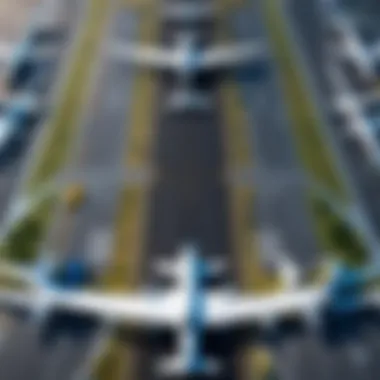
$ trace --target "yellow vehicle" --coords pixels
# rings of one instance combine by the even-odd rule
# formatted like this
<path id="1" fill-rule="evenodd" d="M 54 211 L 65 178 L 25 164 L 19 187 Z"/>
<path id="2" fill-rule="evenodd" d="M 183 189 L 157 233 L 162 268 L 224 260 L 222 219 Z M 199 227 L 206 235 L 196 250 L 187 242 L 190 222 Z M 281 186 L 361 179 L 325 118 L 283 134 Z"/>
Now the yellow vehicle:
<path id="1" fill-rule="evenodd" d="M 64 194 L 64 199 L 63 199 L 65 203 L 70 210 L 75 210 L 79 208 L 83 203 L 85 199 L 85 189 L 83 185 L 79 184 L 71 184 L 66 190 Z"/>

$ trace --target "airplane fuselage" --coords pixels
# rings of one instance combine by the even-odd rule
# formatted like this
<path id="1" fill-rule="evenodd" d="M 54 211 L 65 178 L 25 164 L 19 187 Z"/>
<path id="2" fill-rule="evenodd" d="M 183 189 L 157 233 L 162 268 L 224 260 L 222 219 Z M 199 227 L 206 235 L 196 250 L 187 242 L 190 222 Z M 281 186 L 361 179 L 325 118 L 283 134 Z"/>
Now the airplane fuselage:
<path id="1" fill-rule="evenodd" d="M 184 266 L 183 271 L 187 275 L 182 278 L 183 282 L 179 284 L 181 291 L 184 296 L 185 308 L 185 317 L 184 324 L 181 328 L 180 333 L 180 350 L 186 362 L 185 366 L 190 373 L 197 373 L 201 371 L 203 367 L 201 349 L 202 351 L 202 341 L 205 324 L 205 314 L 204 281 L 205 267 L 203 262 L 195 253 L 190 250 L 186 253 L 186 258 L 183 262 Z"/>
<path id="2" fill-rule="evenodd" d="M 180 49 L 178 53 L 179 69 L 179 74 L 183 77 L 188 78 L 188 81 L 193 78 L 195 74 L 199 71 L 199 60 L 202 54 L 195 49 L 190 47 L 188 48 Z"/>

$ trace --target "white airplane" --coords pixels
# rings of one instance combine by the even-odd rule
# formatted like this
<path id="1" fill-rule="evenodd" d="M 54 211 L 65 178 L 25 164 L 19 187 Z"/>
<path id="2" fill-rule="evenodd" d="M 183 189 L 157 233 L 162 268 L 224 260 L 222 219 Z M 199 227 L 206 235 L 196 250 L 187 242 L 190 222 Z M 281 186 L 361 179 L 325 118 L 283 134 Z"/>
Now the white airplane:
<path id="1" fill-rule="evenodd" d="M 49 59 L 52 59 L 57 52 L 57 48 L 52 46 L 46 47 L 34 48 L 27 39 L 25 42 L 16 47 L 10 43 L 4 43 L 4 42 L 0 44 L 0 63 L 2 64 L 9 65 L 13 63 L 20 62 L 24 60 L 28 60 L 45 61 Z"/>
<path id="2" fill-rule="evenodd" d="M 12 44 L 6 43 L 0 43 L 0 64 L 6 67 L 9 85 L 11 89 L 20 89 L 34 74 L 36 67 L 41 63 L 47 62 L 55 57 L 59 50 L 51 44 L 40 43 L 39 38 L 45 38 L 37 29 L 36 33 L 32 34 L 16 47 Z"/>
<path id="3" fill-rule="evenodd" d="M 177 90 L 172 93 L 169 99 L 168 104 L 169 109 L 178 110 L 190 108 L 207 108 L 213 103 L 207 94 L 194 89 L 194 80 L 197 75 L 204 72 L 211 72 L 221 70 L 245 67 L 250 64 L 267 55 L 267 49 L 263 43 L 255 42 L 244 42 L 236 45 L 228 46 L 221 46 L 210 48 L 202 48 L 198 46 L 198 38 L 196 34 L 188 32 L 178 34 L 176 47 L 164 47 L 144 46 L 128 43 L 115 44 L 111 48 L 112 53 L 118 58 L 122 60 L 136 65 L 140 67 L 174 73 L 179 80 L 179 85 Z"/>
<path id="4" fill-rule="evenodd" d="M 0 118 L 0 161 L 6 160 L 12 156 L 12 149 L 18 149 L 18 144 L 23 142 L 32 129 L 41 118 L 43 114 L 47 109 L 36 94 L 25 93 L 20 95 L 16 95 L 6 101 L 4 105 L 4 110 Z"/>
<path id="5" fill-rule="evenodd" d="M 370 120 L 365 116 L 364 111 L 366 100 L 347 92 L 336 97 L 334 101 L 334 106 L 335 110 L 340 116 L 344 118 L 344 121 L 347 128 L 347 136 L 357 139 L 361 144 L 368 159 L 374 166 L 376 168 L 380 168 L 380 152 L 379 139 L 376 135 L 376 126 L 371 124 Z"/>
<path id="6" fill-rule="evenodd" d="M 335 47 L 340 55 L 341 56 L 352 63 L 360 76 L 365 80 L 372 81 L 378 77 L 376 70 L 376 64 L 380 59 L 380 42 L 376 43 L 369 47 L 365 46 L 363 42 L 361 42 L 355 30 L 356 28 L 347 16 L 339 15 L 340 16 L 335 16 L 334 25 L 335 30 L 339 33 L 340 37 L 339 45 Z"/>
<path id="7" fill-rule="evenodd" d="M 214 19 L 216 12 L 216 8 L 212 2 L 190 3 L 181 1 L 183 2 L 167 3 L 163 4 L 161 8 L 162 10 L 162 16 L 165 21 L 181 23 L 182 24 L 187 23 L 191 24 L 195 23 L 211 21 Z"/>
<path id="8" fill-rule="evenodd" d="M 213 358 L 203 358 L 201 345 L 204 332 L 210 329 L 218 331 L 225 329 L 233 329 L 240 326 L 258 326 L 264 328 L 293 316 L 308 322 L 317 320 L 325 327 L 329 325 L 323 312 L 327 309 L 334 318 L 344 318 L 358 312 L 374 309 L 378 310 L 380 306 L 380 297 L 378 293 L 362 294 L 362 287 L 379 276 L 379 270 L 375 267 L 362 271 L 356 271 L 345 268 L 341 269 L 331 283 L 321 288 L 312 287 L 301 290 L 270 296 L 255 297 L 246 295 L 239 295 L 231 290 L 205 290 L 204 281 L 208 276 L 219 275 L 226 269 L 223 261 L 202 259 L 194 245 L 185 245 L 177 259 L 157 262 L 156 269 L 160 274 L 173 276 L 176 281 L 175 288 L 154 293 L 144 292 L 128 295 L 108 295 L 82 290 L 72 291 L 73 288 L 83 286 L 86 267 L 78 262 L 62 268 L 59 285 L 51 287 L 42 281 L 43 286 L 33 286 L 29 292 L 13 291 L 0 291 L 0 306 L 24 310 L 41 315 L 40 309 L 45 315 L 54 310 L 70 312 L 77 316 L 88 315 L 100 318 L 111 324 L 128 324 L 134 327 L 163 328 L 173 329 L 178 335 L 178 350 L 174 356 L 160 359 L 157 368 L 165 376 L 216 374 L 223 366 Z M 25 281 L 32 285 L 36 284 L 34 277 L 30 275 L 30 271 L 11 265 L 1 265 L 0 269 L 3 275 Z"/>
<path id="9" fill-rule="evenodd" d="M 328 73 L 330 82 L 334 88 L 334 93 L 332 101 L 331 111 L 336 115 L 343 119 L 345 128 L 347 129 L 347 136 L 352 137 L 359 141 L 369 161 L 376 169 L 380 167 L 380 155 L 376 130 L 375 121 L 371 124 L 370 118 L 366 113 L 369 106 L 377 101 L 378 96 L 376 93 L 354 94 L 346 77 L 332 59 L 328 66 Z"/>
<path id="10" fill-rule="evenodd" d="M 178 35 L 175 47 L 165 47 L 145 46 L 129 43 L 116 43 L 110 49 L 116 58 L 141 66 L 153 69 L 173 72 L 178 75 L 194 77 L 198 73 L 227 69 L 238 68 L 254 62 L 267 56 L 267 49 L 264 43 L 250 41 L 228 46 L 218 46 L 210 48 L 201 48 L 198 43 L 198 38 L 196 34 L 189 32 L 183 32 Z"/>

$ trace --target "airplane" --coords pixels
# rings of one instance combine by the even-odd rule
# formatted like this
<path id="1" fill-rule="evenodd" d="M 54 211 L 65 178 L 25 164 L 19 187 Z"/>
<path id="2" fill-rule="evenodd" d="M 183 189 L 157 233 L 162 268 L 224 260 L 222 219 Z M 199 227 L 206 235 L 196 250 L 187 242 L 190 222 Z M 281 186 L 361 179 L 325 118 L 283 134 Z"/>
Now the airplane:
<path id="1" fill-rule="evenodd" d="M 377 68 L 380 58 L 380 42 L 374 43 L 370 46 L 365 46 L 364 42 L 361 42 L 359 37 L 355 30 L 356 28 L 346 15 L 334 14 L 333 28 L 340 36 L 339 44 L 333 48 L 340 54 L 340 56 L 347 60 L 353 65 L 360 77 L 367 81 L 373 81 L 377 79 L 378 75 Z"/>
<path id="2" fill-rule="evenodd" d="M 61 290 L 71 290 L 82 289 L 90 284 L 96 276 L 95 270 L 83 260 L 75 257 L 62 260 L 55 260 L 50 253 L 46 253 L 34 264 L 16 265 L 10 265 L 5 261 L 0 261 L 2 279 L 6 279 L 11 280 L 10 286 L 23 286 L 23 290 L 26 286 L 38 292 L 46 290 L 53 292 L 58 292 Z M 16 305 L 8 310 L 12 314 L 27 317 L 39 330 L 41 342 L 46 345 L 55 340 L 59 334 L 66 333 L 83 331 L 97 321 L 90 318 L 77 318 L 76 316 L 59 313 L 55 313 L 50 309 L 48 292 L 45 297 L 37 297 L 33 306 L 27 311 L 21 308 Z"/>
<path id="3" fill-rule="evenodd" d="M 62 263 L 56 262 L 45 254 L 36 264 L 30 265 L 12 265 L 4 261 L 0 261 L 1 271 L 3 278 L 7 278 L 22 282 L 26 285 L 38 290 L 45 289 L 76 289 L 84 286 L 89 283 L 92 277 L 90 268 L 82 261 L 75 258 L 69 259 Z M 36 308 L 38 315 L 44 314 L 40 303 Z"/>
<path id="4" fill-rule="evenodd" d="M 334 92 L 331 109 L 333 115 L 338 117 L 344 121 L 344 126 L 347 130 L 346 136 L 354 138 L 360 142 L 369 161 L 377 170 L 380 166 L 380 155 L 376 128 L 375 124 L 371 126 L 371 120 L 366 114 L 368 107 L 376 103 L 377 93 L 354 94 L 347 80 L 341 71 L 335 64 L 331 63 L 328 67 L 328 73 L 330 80 L 334 87 Z"/>
<path id="5" fill-rule="evenodd" d="M 35 28 L 20 45 L 16 49 L 12 44 L 2 43 L 0 46 L 0 64 L 7 66 L 7 85 L 12 90 L 18 90 L 25 86 L 33 77 L 38 67 L 42 64 L 48 62 L 56 56 L 58 52 L 57 46 L 55 46 L 57 39 L 63 37 L 62 33 L 51 29 L 47 29 Z"/>
<path id="6" fill-rule="evenodd" d="M 210 48 L 201 48 L 196 34 L 186 31 L 178 34 L 175 47 L 166 47 L 144 46 L 128 43 L 115 43 L 111 48 L 112 54 L 121 60 L 145 67 L 158 70 L 173 72 L 180 76 L 184 76 L 193 77 L 200 73 L 241 67 L 256 61 L 267 56 L 267 49 L 264 43 L 248 41 L 228 46 L 218 46 Z"/>
<path id="7" fill-rule="evenodd" d="M 375 124 L 371 125 L 370 117 L 366 117 L 364 109 L 366 103 L 365 99 L 361 99 L 348 92 L 343 94 L 342 94 L 335 97 L 333 107 L 335 108 L 335 112 L 343 119 L 347 128 L 347 137 L 352 137 L 360 142 L 369 161 L 376 169 L 380 168 L 380 153 L 379 138 L 377 135 L 377 128 Z"/>
<path id="8" fill-rule="evenodd" d="M 80 290 L 74 291 L 64 283 L 57 287 L 34 287 L 29 291 L 4 290 L 0 292 L 0 306 L 7 308 L 16 308 L 31 312 L 42 309 L 45 315 L 55 310 L 63 310 L 79 316 L 88 315 L 99 318 L 109 324 L 129 324 L 136 328 L 173 329 L 177 334 L 178 351 L 174 356 L 158 358 L 157 371 L 165 376 L 194 375 L 212 375 L 222 370 L 222 364 L 212 357 L 204 358 L 202 352 L 202 340 L 206 331 L 222 331 L 237 328 L 241 326 L 258 326 L 263 329 L 273 328 L 289 318 L 295 317 L 305 322 L 310 328 L 322 333 L 333 343 L 342 339 L 347 339 L 346 334 L 357 326 L 363 313 L 378 311 L 380 307 L 380 294 L 375 292 L 364 292 L 369 283 L 378 280 L 380 272 L 378 266 L 362 269 L 354 269 L 344 266 L 337 268 L 331 282 L 321 287 L 311 287 L 269 296 L 258 296 L 240 295 L 232 289 L 204 289 L 204 282 L 211 276 L 221 276 L 226 268 L 224 260 L 202 258 L 196 245 L 185 244 L 176 259 L 156 261 L 154 268 L 159 274 L 172 276 L 176 282 L 173 288 L 151 292 L 143 291 L 132 294 L 108 295 L 93 291 Z M 14 278 L 31 280 L 25 273 L 9 264 L 0 267 L 2 274 Z M 350 330 L 346 330 L 348 323 L 337 323 L 349 320 Z M 68 283 L 70 286 L 73 276 L 67 276 Z M 76 280 L 75 287 L 84 283 Z M 74 276 L 75 279 L 83 279 L 83 276 Z M 83 265 L 79 265 L 82 274 Z"/>
<path id="9" fill-rule="evenodd" d="M 140 67 L 144 67 L 174 74 L 179 82 L 179 86 L 171 95 L 168 102 L 168 109 L 179 110 L 190 108 L 205 109 L 209 108 L 212 102 L 208 94 L 194 89 L 194 82 L 197 76 L 202 73 L 237 68 L 242 68 L 266 56 L 267 52 L 265 45 L 261 43 L 245 42 L 236 45 L 228 46 L 221 46 L 204 49 L 200 47 L 197 35 L 189 32 L 178 33 L 175 47 L 165 47 L 143 46 L 127 43 L 114 44 L 111 48 L 112 53 L 119 59 L 136 65 Z"/>
<path id="10" fill-rule="evenodd" d="M 44 112 L 44 110 L 38 98 L 33 94 L 25 93 L 8 100 L 4 107 L 4 111 L 0 118 L 0 160 L 5 161 L 10 158 L 14 150 L 17 150 L 22 144 L 28 136 L 31 130 L 42 117 Z"/>
<path id="11" fill-rule="evenodd" d="M 63 271 L 72 276 L 65 276 L 65 282 L 44 285 L 48 282 L 44 279 L 51 272 L 46 265 L 43 271 L 38 271 L 39 275 L 35 277 L 31 271 L 14 265 L 3 262 L 0 266 L 0 273 L 2 277 L 24 281 L 32 286 L 32 292 L 29 296 L 8 292 L 0 292 L 0 306 L 26 310 L 36 315 L 38 320 L 42 320 L 41 315 L 46 316 L 50 310 L 56 309 L 67 310 L 79 315 L 89 314 L 102 319 L 107 323 L 111 324 L 128 322 L 135 326 L 154 328 L 175 328 L 178 332 L 178 339 L 179 351 L 176 356 L 161 359 L 156 368 L 158 372 L 166 376 L 177 376 L 189 373 L 215 373 L 218 366 L 213 360 L 203 360 L 200 349 L 202 333 L 203 310 L 202 306 L 203 298 L 202 288 L 204 279 L 218 275 L 226 269 L 223 262 L 215 259 L 207 263 L 198 259 L 196 246 L 186 244 L 181 250 L 177 260 L 161 260 L 157 261 L 154 268 L 159 275 L 172 277 L 176 282 L 176 289 L 165 292 L 161 295 L 148 292 L 126 296 L 122 295 L 106 295 L 100 296 L 107 300 L 106 310 L 97 302 L 101 300 L 96 293 L 86 292 L 72 292 L 71 289 L 83 286 L 86 267 L 76 262 L 73 269 Z M 73 287 L 72 281 L 74 277 L 75 282 Z"/>
<path id="12" fill-rule="evenodd" d="M 162 16 L 165 21 L 170 22 L 175 22 L 183 24 L 191 24 L 212 21 L 214 18 L 217 10 L 213 3 L 209 2 L 210 3 L 192 3 L 183 2 L 179 3 L 170 3 L 162 5 Z"/>

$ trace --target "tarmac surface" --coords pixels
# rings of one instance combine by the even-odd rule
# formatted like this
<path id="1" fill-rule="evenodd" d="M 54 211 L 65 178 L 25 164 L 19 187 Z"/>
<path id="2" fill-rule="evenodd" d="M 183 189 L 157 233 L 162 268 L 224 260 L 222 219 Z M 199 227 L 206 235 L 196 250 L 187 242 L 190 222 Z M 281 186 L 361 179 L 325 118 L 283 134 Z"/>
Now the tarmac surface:
<path id="1" fill-rule="evenodd" d="M 1 160 L 0 165 L 0 225 L 6 216 L 10 204 L 18 186 L 22 170 L 28 158 L 36 139 L 39 137 L 40 127 L 42 127 L 44 119 L 40 122 L 32 126 L 31 131 L 21 146 L 12 153 L 8 160 Z M 66 18 L 66 24 L 64 24 L 67 29 L 64 33 L 60 42 L 61 47 L 57 50 L 57 54 L 50 60 L 41 66 L 32 81 L 26 87 L 24 91 L 34 93 L 40 96 L 41 102 L 45 99 L 49 99 L 54 88 L 52 85 L 57 79 L 61 62 L 67 50 L 68 42 L 72 38 L 78 18 L 79 10 L 80 7 L 78 2 L 72 1 L 67 3 L 65 11 Z M 13 95 L 9 94 L 10 98 Z"/>
<path id="2" fill-rule="evenodd" d="M 245 108 L 247 112 L 254 155 L 253 162 L 253 182 L 255 189 L 255 216 L 259 230 L 262 234 L 262 240 L 268 236 L 276 236 L 286 254 L 296 265 L 305 270 L 312 267 L 318 263 L 320 253 L 307 198 L 308 184 L 297 154 L 285 105 L 285 101 L 275 61 L 269 59 L 265 67 L 250 79 L 243 75 L 237 78 L 242 95 Z M 232 18 L 233 22 L 232 29 L 236 39 L 256 38 L 264 41 L 269 44 L 267 33 L 261 17 L 260 1 L 252 0 L 244 7 L 236 10 Z M 271 257 L 271 253 L 261 249 L 264 264 L 267 256 Z M 262 242 L 262 249 L 266 242 Z"/>
<path id="3" fill-rule="evenodd" d="M 222 137 L 222 123 L 218 101 L 218 83 L 215 78 L 199 78 L 198 87 L 208 92 L 214 105 L 207 111 L 191 111 L 172 113 L 166 107 L 169 96 L 176 87 L 175 78 L 167 75 L 159 77 L 156 133 L 153 152 L 154 168 L 157 179 L 151 190 L 148 213 L 147 239 L 144 254 L 145 261 L 144 270 L 144 277 L 149 285 L 154 285 L 157 277 L 152 267 L 156 258 L 172 257 L 180 246 L 187 242 L 195 242 L 203 256 L 224 257 L 229 265 L 232 261 L 231 242 L 226 187 L 224 181 L 224 155 Z M 176 342 L 171 339 L 165 342 L 160 338 L 152 338 L 147 345 L 142 347 L 138 377 L 155 379 L 160 377 L 151 370 L 158 364 L 158 360 L 172 351 Z M 209 339 L 204 344 L 202 352 L 207 359 L 210 353 L 214 357 L 223 357 L 223 370 L 220 379 L 231 379 L 236 377 L 235 356 L 236 352 L 230 342 L 219 343 Z M 202 45 L 208 46 L 214 39 L 214 30 L 213 25 L 205 23 L 198 33 Z M 163 24 L 161 41 L 165 44 L 172 44 L 179 27 L 172 24 Z"/>
<path id="4" fill-rule="evenodd" d="M 77 325 L 67 330 L 50 325 L 51 320 L 43 320 L 41 324 L 36 326 L 35 322 L 26 321 L 18 322 L 7 334 L 2 343 L 0 350 L 0 377 L 6 379 L 19 380 L 23 379 L 58 380 L 73 378 L 80 374 L 80 370 L 91 354 L 91 348 L 97 344 L 98 338 L 95 332 L 99 331 L 97 324 L 92 323 Z M 68 5 L 70 9 L 68 29 L 73 34 L 75 26 L 81 15 L 81 7 L 79 2 L 70 1 Z M 49 64 L 48 71 L 41 72 L 41 81 L 39 85 L 44 86 L 48 80 L 53 81 L 57 72 L 53 62 Z M 53 331 L 52 339 L 47 342 L 43 337 Z M 13 170 L 20 169 L 21 163 L 14 163 Z M 64 51 L 56 59 L 55 65 L 63 57 Z M 54 77 L 49 78 L 50 74 Z"/>
<path id="5" fill-rule="evenodd" d="M 276 364 L 280 379 L 290 379 L 294 380 L 315 379 L 331 380 L 336 379 L 363 379 L 374 380 L 380 376 L 379 355 L 379 329 L 368 326 L 364 334 L 357 340 L 334 347 L 327 345 L 314 335 L 294 339 L 281 347 L 275 348 Z M 316 0 L 312 0 L 307 3 L 297 0 L 291 0 L 287 2 L 288 8 L 288 21 L 296 34 L 298 47 L 310 68 L 315 81 L 318 104 L 322 112 L 327 112 L 329 106 L 328 102 L 330 91 L 327 81 L 323 55 L 321 18 Z M 348 173 L 352 178 L 365 212 L 370 216 L 375 228 L 379 228 L 379 204 L 375 189 L 379 187 L 378 180 L 373 174 L 369 175 L 369 165 L 364 160 L 355 143 L 344 138 L 342 130 L 337 127 L 332 130 L 338 149 L 342 150 L 344 160 Z"/>

